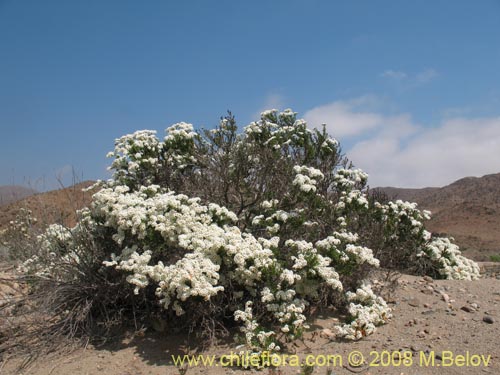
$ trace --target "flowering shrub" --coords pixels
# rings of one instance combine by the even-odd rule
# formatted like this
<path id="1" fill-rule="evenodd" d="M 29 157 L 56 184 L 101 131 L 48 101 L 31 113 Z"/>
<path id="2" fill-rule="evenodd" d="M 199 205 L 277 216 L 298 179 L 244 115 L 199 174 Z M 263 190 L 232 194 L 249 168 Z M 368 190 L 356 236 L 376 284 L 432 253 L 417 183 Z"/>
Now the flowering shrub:
<path id="1" fill-rule="evenodd" d="M 478 277 L 477 265 L 461 256 L 458 248 L 447 239 L 435 238 L 422 225 L 430 213 L 418 211 L 416 204 L 404 202 L 379 202 L 367 191 L 367 174 L 353 167 L 342 155 L 339 143 L 323 130 L 311 129 L 290 110 L 282 112 L 272 110 L 263 112 L 260 120 L 249 125 L 239 135 L 234 118 L 230 114 L 213 130 L 196 132 L 191 124 L 179 123 L 167 129 L 165 138 L 160 140 L 154 131 L 141 131 L 118 138 L 111 153 L 113 177 L 108 181 L 98 183 L 101 189 L 94 195 L 92 204 L 75 228 L 50 227 L 38 242 L 50 261 L 40 266 L 40 258 L 30 258 L 23 266 L 24 272 L 62 279 L 72 276 L 58 271 L 54 258 L 63 263 L 84 263 L 89 247 L 93 249 L 92 270 L 123 289 L 132 291 L 132 301 L 147 301 L 156 313 L 173 325 L 200 326 L 207 330 L 239 324 L 243 340 L 250 349 L 279 351 L 288 340 L 299 337 L 309 327 L 307 321 L 313 307 L 333 305 L 347 312 L 350 320 L 337 328 L 338 336 L 359 340 L 390 319 L 391 313 L 384 300 L 373 292 L 368 281 L 369 271 L 380 266 L 407 270 L 411 272 L 424 271 L 448 278 L 473 279 Z"/>
<path id="2" fill-rule="evenodd" d="M 33 215 L 32 211 L 24 208 L 21 208 L 17 214 L 15 219 L 10 222 L 8 227 L 0 231 L 0 246 L 8 249 L 6 256 L 12 259 L 26 259 L 36 253 L 36 249 L 35 240 L 37 232 L 36 227 L 37 219 Z"/>

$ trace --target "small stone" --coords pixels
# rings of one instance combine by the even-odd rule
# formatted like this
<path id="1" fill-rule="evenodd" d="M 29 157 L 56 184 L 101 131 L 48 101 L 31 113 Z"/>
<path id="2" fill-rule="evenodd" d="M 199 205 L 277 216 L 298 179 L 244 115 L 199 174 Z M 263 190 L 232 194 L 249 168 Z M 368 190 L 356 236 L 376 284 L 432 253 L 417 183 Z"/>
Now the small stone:
<path id="1" fill-rule="evenodd" d="M 420 301 L 416 298 L 410 298 L 408 301 L 408 303 L 410 306 L 417 307 L 420 305 Z"/>
<path id="2" fill-rule="evenodd" d="M 330 329 L 326 328 L 322 330 L 320 334 L 321 337 L 324 338 L 332 340 L 335 339 L 335 335 Z"/>
<path id="3" fill-rule="evenodd" d="M 426 303 L 425 302 L 423 306 L 426 308 L 430 308 L 432 306 L 430 304 Z"/>
<path id="4" fill-rule="evenodd" d="M 445 293 L 441 293 L 442 300 L 447 303 L 451 300 L 450 299 L 449 295 Z"/>
<path id="5" fill-rule="evenodd" d="M 471 307 L 477 310 L 479 309 L 479 305 L 476 303 L 471 303 Z"/>
<path id="6" fill-rule="evenodd" d="M 473 313 L 475 311 L 472 307 L 468 306 L 463 306 L 462 305 L 461 310 L 466 312 L 469 313 Z"/>
<path id="7" fill-rule="evenodd" d="M 433 278 L 429 276 L 424 276 L 423 279 L 428 282 L 433 282 Z"/>
<path id="8" fill-rule="evenodd" d="M 490 316 L 487 315 L 483 317 L 483 322 L 490 324 L 493 324 L 494 323 L 494 319 Z"/>

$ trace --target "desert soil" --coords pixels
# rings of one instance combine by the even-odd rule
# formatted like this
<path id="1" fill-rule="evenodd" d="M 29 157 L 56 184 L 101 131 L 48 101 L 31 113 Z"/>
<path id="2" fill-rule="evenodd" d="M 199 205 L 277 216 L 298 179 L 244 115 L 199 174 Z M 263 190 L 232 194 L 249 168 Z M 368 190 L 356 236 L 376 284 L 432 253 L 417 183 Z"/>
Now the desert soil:
<path id="1" fill-rule="evenodd" d="M 320 355 L 339 354 L 342 358 L 342 367 L 339 362 L 334 366 L 314 367 L 314 374 L 326 375 L 329 367 L 331 375 L 360 373 L 365 374 L 403 374 L 407 375 L 446 374 L 500 374 L 500 281 L 494 277 L 486 278 L 476 281 L 451 281 L 409 276 L 400 277 L 397 289 L 390 298 L 394 316 L 389 323 L 379 328 L 373 335 L 356 342 L 342 342 L 328 339 L 334 319 L 326 317 L 317 318 L 304 340 L 291 344 L 289 349 L 303 359 L 309 354 Z M 171 355 L 190 353 L 220 356 L 235 351 L 235 343 L 220 344 L 202 352 L 196 352 L 195 344 L 188 342 L 185 337 L 147 331 L 128 335 L 124 338 L 98 348 L 89 346 L 85 349 L 79 349 L 69 354 L 60 354 L 39 360 L 19 373 L 36 375 L 99 374 L 115 375 L 162 374 L 182 374 L 171 360 Z M 199 367 L 188 368 L 186 375 L 217 374 L 298 374 L 302 370 L 298 367 L 282 367 L 275 371 L 221 367 Z M 398 359 L 397 351 L 411 351 L 412 366 L 393 366 L 393 362 L 386 366 L 389 354 Z M 467 354 L 490 357 L 488 366 L 481 365 L 476 367 L 466 363 L 460 366 L 462 358 L 457 356 L 463 355 L 465 361 Z M 20 359 L 4 356 L 0 368 L 0 374 L 14 374 Z M 366 362 L 361 366 L 353 367 L 348 365 L 348 354 L 354 350 L 362 352 Z M 445 366 L 451 363 L 450 351 L 453 356 L 453 365 Z M 434 357 L 434 363 L 426 363 Z"/>

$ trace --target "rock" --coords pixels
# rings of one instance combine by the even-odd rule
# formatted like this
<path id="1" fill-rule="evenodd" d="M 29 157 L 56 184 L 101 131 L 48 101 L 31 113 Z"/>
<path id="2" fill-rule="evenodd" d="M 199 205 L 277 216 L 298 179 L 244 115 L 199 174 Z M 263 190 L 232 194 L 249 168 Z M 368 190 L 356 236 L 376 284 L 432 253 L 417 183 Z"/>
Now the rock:
<path id="1" fill-rule="evenodd" d="M 441 293 L 442 300 L 447 303 L 451 300 L 450 299 L 449 295 L 445 293 Z"/>
<path id="2" fill-rule="evenodd" d="M 476 311 L 471 307 L 469 306 L 463 306 L 462 305 L 461 310 L 466 312 L 468 313 L 472 313 Z"/>
<path id="3" fill-rule="evenodd" d="M 479 309 L 479 305 L 476 303 L 471 303 L 471 307 L 477 310 Z"/>
<path id="4" fill-rule="evenodd" d="M 324 338 L 331 340 L 335 339 L 336 336 L 330 329 L 326 328 L 322 330 L 320 334 L 321 337 Z"/>
<path id="5" fill-rule="evenodd" d="M 490 324 L 493 324 L 494 322 L 494 321 L 493 317 L 492 317 L 488 315 L 487 315 L 483 317 L 483 322 Z"/>
<path id="6" fill-rule="evenodd" d="M 432 306 L 430 304 L 426 303 L 425 302 L 423 306 L 426 308 L 430 308 Z"/>
<path id="7" fill-rule="evenodd" d="M 420 301 L 416 298 L 411 298 L 408 300 L 408 304 L 411 306 L 415 307 L 419 307 L 420 305 Z"/>
<path id="8" fill-rule="evenodd" d="M 424 276 L 423 279 L 427 282 L 433 282 L 433 278 L 429 276 Z"/>

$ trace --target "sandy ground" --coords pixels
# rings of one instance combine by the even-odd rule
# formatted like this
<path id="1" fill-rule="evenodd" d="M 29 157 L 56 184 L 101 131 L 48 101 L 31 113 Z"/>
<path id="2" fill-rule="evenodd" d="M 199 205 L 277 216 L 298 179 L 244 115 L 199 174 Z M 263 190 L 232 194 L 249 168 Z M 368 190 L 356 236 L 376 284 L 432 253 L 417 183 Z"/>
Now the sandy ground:
<path id="1" fill-rule="evenodd" d="M 314 355 L 321 366 L 314 367 L 313 374 L 410 374 L 415 375 L 438 374 L 500 374 L 500 280 L 489 278 L 471 282 L 424 279 L 420 277 L 402 276 L 391 303 L 394 315 L 390 323 L 379 328 L 375 334 L 357 342 L 341 342 L 328 339 L 328 330 L 334 322 L 331 318 L 323 317 L 316 320 L 304 340 L 290 345 L 289 354 L 295 352 L 302 361 L 309 355 Z M 136 334 L 99 348 L 80 349 L 69 354 L 53 356 L 39 360 L 21 373 L 39 375 L 96 374 L 119 375 L 158 374 L 184 374 L 171 362 L 171 355 L 187 353 L 213 355 L 218 366 L 194 366 L 187 368 L 186 375 L 252 373 L 284 375 L 301 373 L 302 368 L 294 366 L 280 367 L 276 370 L 246 370 L 236 367 L 222 367 L 218 361 L 222 355 L 235 351 L 235 343 L 222 344 L 200 352 L 183 337 L 147 331 L 145 334 Z M 0 366 L 0 374 L 14 374 L 20 359 L 4 358 Z M 355 367 L 349 365 L 349 353 L 360 352 L 364 358 L 363 365 Z M 337 362 L 323 367 L 323 355 L 337 355 Z M 359 361 L 359 356 L 350 361 Z"/>

